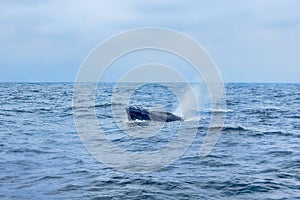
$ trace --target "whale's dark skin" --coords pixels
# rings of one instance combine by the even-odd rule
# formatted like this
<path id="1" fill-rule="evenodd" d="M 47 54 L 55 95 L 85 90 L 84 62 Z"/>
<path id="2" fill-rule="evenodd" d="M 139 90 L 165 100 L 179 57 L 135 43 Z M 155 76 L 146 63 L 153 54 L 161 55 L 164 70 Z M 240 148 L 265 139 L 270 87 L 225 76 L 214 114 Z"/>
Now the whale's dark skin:
<path id="1" fill-rule="evenodd" d="M 157 121 L 166 122 L 179 121 L 183 121 L 183 118 L 180 117 L 168 112 L 156 111 L 151 111 L 148 109 L 140 107 L 134 106 L 130 106 L 126 108 L 127 116 L 128 116 L 128 120 L 142 120 Z"/>

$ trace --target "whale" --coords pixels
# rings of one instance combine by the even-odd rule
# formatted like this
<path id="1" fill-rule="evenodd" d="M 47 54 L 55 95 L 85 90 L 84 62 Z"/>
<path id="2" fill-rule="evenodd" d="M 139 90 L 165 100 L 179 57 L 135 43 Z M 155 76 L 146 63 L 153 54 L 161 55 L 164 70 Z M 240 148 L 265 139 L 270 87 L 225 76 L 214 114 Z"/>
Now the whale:
<path id="1" fill-rule="evenodd" d="M 180 121 L 184 121 L 183 118 L 169 112 L 159 111 L 153 111 L 146 108 L 141 107 L 137 106 L 127 106 L 126 109 L 127 116 L 129 121 L 139 120 L 156 121 L 165 122 Z"/>

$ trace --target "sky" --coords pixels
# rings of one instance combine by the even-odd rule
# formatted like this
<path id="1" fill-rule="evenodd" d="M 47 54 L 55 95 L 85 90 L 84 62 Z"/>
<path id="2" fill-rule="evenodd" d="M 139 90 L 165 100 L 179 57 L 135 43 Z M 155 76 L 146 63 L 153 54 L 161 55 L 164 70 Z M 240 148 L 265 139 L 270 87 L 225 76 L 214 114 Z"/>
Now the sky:
<path id="1" fill-rule="evenodd" d="M 79 67 L 93 48 L 106 39 L 118 33 L 129 29 L 147 27 L 158 27 L 172 29 L 183 33 L 193 38 L 204 47 L 217 66 L 225 82 L 300 82 L 300 0 L 211 0 L 207 1 L 195 0 L 184 1 L 178 0 L 153 0 L 149 1 L 127 0 L 118 0 L 102 1 L 90 0 L 82 1 L 78 0 L 50 1 L 18 1 L 13 0 L 9 1 L 0 1 L 0 82 L 13 81 L 27 81 L 31 82 L 42 81 L 74 81 Z"/>

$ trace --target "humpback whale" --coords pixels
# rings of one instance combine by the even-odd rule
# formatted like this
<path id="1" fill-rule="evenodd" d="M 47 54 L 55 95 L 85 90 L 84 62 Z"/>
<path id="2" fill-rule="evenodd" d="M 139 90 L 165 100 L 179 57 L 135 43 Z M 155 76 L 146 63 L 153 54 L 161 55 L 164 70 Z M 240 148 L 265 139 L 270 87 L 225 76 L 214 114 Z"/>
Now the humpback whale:
<path id="1" fill-rule="evenodd" d="M 178 121 L 183 121 L 183 118 L 180 117 L 173 114 L 169 112 L 157 111 L 152 111 L 148 109 L 136 106 L 130 106 L 126 108 L 127 116 L 128 116 L 128 120 L 148 120 L 165 122 Z"/>

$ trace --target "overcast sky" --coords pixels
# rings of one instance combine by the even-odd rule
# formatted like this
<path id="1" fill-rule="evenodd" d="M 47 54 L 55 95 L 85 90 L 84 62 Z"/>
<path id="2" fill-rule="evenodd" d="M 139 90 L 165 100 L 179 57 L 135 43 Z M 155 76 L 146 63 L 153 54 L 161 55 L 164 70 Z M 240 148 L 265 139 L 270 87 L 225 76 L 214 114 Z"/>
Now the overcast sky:
<path id="1" fill-rule="evenodd" d="M 198 41 L 207 51 L 218 67 L 225 81 L 260 82 L 300 82 L 300 0 L 218 0 L 201 1 L 197 0 L 191 1 L 160 0 L 136 1 L 132 0 L 88 1 L 71 0 L 57 1 L 12 1 L 0 1 L 0 70 L 0 81 L 74 81 L 79 67 L 91 50 L 98 44 L 110 36 L 129 29 L 143 27 L 159 27 L 173 29 L 188 35 Z"/>

